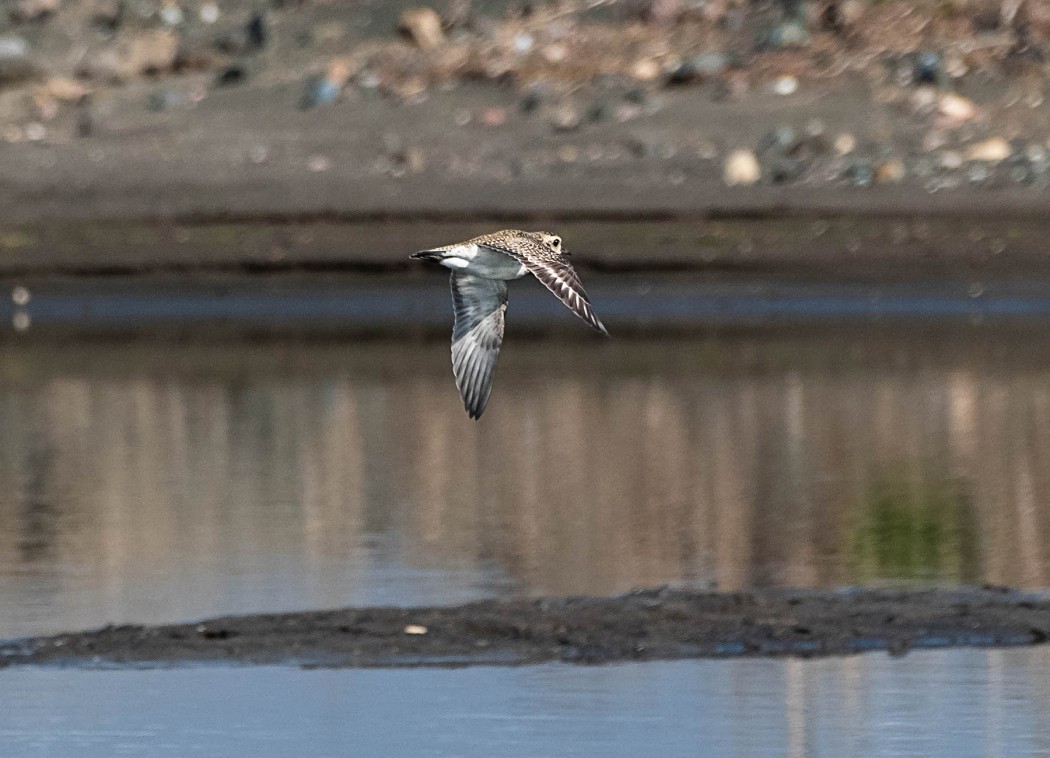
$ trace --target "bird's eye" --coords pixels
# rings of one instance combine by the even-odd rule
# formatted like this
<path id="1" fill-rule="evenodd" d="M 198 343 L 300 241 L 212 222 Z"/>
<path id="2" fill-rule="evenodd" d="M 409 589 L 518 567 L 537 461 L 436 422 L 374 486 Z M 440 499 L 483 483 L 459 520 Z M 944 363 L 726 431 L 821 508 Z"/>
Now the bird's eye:
<path id="1" fill-rule="evenodd" d="M 561 239 L 557 237 L 554 237 L 551 242 L 552 246 L 556 248 L 560 247 L 561 243 Z"/>

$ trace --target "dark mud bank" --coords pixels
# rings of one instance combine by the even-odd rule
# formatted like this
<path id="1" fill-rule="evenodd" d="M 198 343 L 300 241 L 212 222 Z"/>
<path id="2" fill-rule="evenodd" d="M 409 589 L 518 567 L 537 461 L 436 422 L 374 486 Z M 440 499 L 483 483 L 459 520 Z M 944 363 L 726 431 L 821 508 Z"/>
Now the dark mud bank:
<path id="1" fill-rule="evenodd" d="M 12 641 L 0 645 L 0 666 L 32 665 L 161 667 L 204 663 L 237 664 L 285 664 L 341 667 L 515 665 L 555 661 L 592 664 L 636 660 L 753 656 L 824 656 L 883 650 L 900 655 L 912 649 L 963 646 L 1012 646 L 1044 643 L 1050 638 L 1050 601 L 1006 590 L 850 591 L 780 591 L 705 593 L 665 590 L 637 591 L 623 596 L 479 602 L 456 607 L 350 609 L 218 618 L 197 623 L 156 626 L 112 626 L 92 631 Z"/>

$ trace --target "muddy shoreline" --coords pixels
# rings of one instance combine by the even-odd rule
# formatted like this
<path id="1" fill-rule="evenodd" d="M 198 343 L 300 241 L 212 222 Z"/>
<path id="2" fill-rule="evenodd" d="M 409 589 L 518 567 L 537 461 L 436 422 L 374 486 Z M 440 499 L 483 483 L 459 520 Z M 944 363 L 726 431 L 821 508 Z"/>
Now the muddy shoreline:
<path id="1" fill-rule="evenodd" d="M 949 590 L 762 591 L 722 593 L 658 589 L 611 597 L 582 597 L 525 601 L 483 601 L 456 607 L 366 608 L 217 618 L 189 624 L 152 626 L 111 626 L 96 630 L 12 641 L 0 645 L 0 667 L 28 665 L 161 667 L 196 664 L 285 664 L 333 667 L 519 665 L 555 661 L 593 664 L 623 661 L 786 655 L 808 657 L 878 651 L 903 654 L 911 650 L 963 646 L 1013 646 L 1045 643 L 1050 637 L 1050 601 L 1002 588 Z"/>

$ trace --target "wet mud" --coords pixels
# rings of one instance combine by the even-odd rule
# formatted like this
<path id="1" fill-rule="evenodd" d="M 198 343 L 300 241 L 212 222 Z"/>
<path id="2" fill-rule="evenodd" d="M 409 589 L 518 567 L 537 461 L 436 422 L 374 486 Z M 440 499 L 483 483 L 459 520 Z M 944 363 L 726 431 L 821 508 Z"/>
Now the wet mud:
<path id="1" fill-rule="evenodd" d="M 1005 589 L 988 588 L 960 590 L 848 590 L 831 592 L 780 590 L 722 593 L 655 589 L 611 597 L 581 597 L 519 601 L 482 601 L 456 607 L 364 608 L 217 618 L 194 623 L 154 626 L 111 626 L 91 631 L 9 641 L 0 645 L 0 666 L 36 665 L 161 667 L 198 664 L 283 664 L 336 667 L 519 665 L 555 661 L 588 664 L 641 660 L 751 656 L 824 656 L 876 651 L 904 654 L 911 650 L 963 646 L 1015 646 L 1045 643 L 1050 637 L 1050 600 Z"/>

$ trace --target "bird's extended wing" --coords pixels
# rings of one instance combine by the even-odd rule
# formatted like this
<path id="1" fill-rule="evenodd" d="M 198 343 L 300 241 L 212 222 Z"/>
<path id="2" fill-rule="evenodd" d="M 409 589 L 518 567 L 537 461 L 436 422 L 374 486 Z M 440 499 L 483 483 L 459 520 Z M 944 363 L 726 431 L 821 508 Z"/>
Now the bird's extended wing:
<path id="1" fill-rule="evenodd" d="M 576 315 L 602 334 L 608 336 L 608 332 L 594 312 L 588 297 L 574 268 L 564 256 L 547 250 L 537 243 L 534 248 L 530 246 L 517 249 L 513 246 L 504 246 L 497 243 L 485 242 L 486 246 L 513 257 L 521 263 Z"/>
<path id="2" fill-rule="evenodd" d="M 499 353 L 504 332 L 504 316 L 508 297 L 506 282 L 487 279 L 464 273 L 455 272 L 450 276 L 455 316 L 452 340 L 452 361 L 456 383 L 469 416 L 474 419 L 479 418 L 484 410 L 491 391 L 494 366 Z"/>

